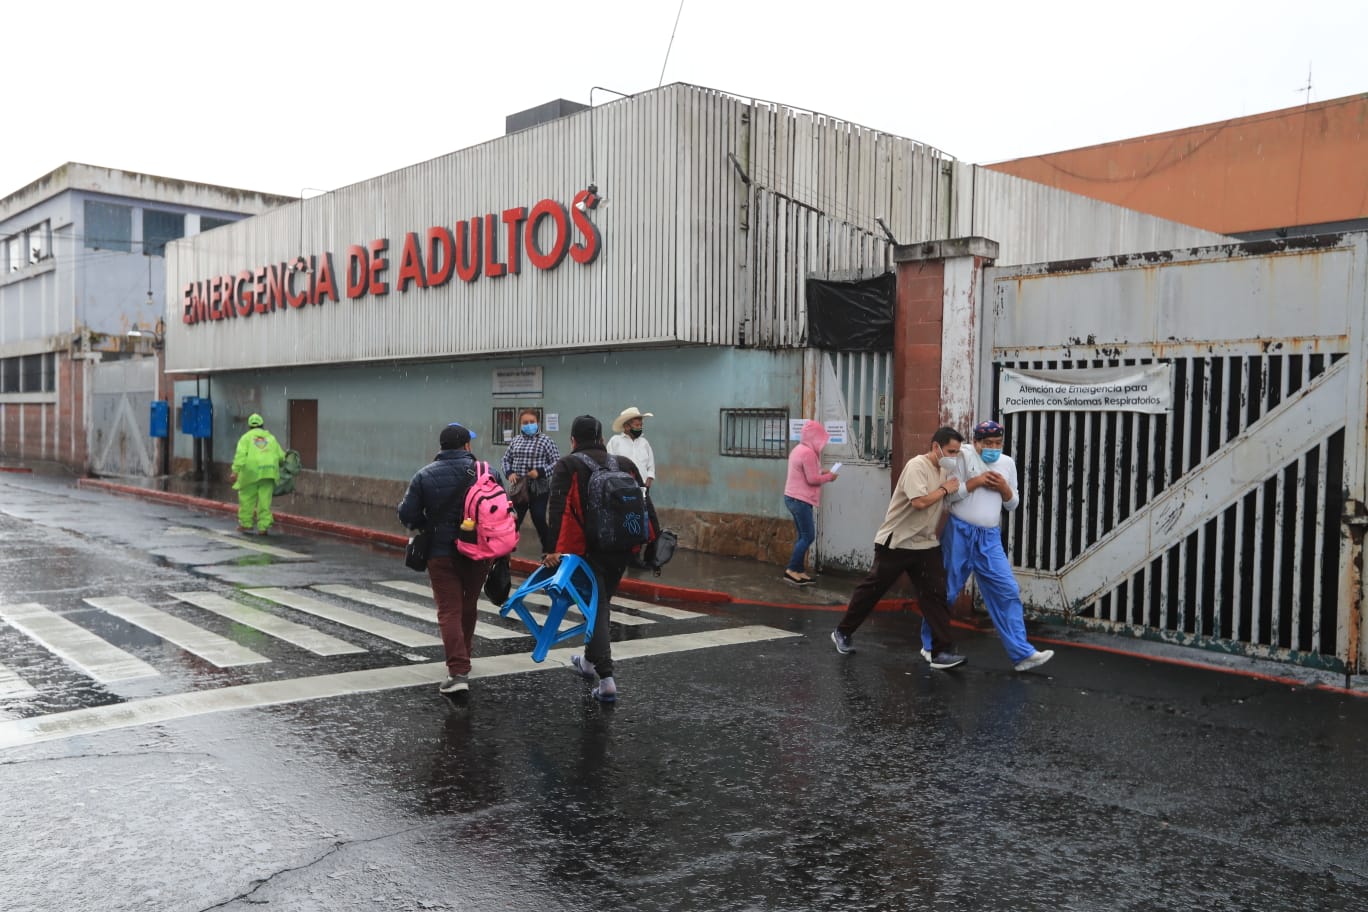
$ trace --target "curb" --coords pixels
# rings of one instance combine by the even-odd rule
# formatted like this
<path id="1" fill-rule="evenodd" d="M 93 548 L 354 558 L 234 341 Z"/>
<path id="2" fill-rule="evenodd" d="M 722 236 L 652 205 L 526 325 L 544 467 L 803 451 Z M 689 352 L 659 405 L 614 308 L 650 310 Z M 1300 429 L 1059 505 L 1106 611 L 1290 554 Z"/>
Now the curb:
<path id="1" fill-rule="evenodd" d="M 275 523 L 288 527 L 301 529 L 347 540 L 368 542 L 403 550 L 408 542 L 408 536 L 283 512 L 274 512 Z M 98 479 L 82 478 L 77 481 L 77 487 L 103 490 L 116 495 L 129 496 L 179 506 L 233 515 L 237 513 L 237 505 L 199 497 L 121 484 Z M 710 604 L 723 604 L 735 601 L 730 594 L 719 591 L 681 587 L 624 577 L 617 590 L 624 595 L 639 596 L 657 600 L 664 599 Z M 520 573 L 529 574 L 540 565 L 537 561 L 512 556 L 509 567 Z"/>
<path id="2" fill-rule="evenodd" d="M 31 474 L 33 470 L 27 467 L 7 466 L 0 466 L 0 472 L 4 473 L 25 474 Z"/>

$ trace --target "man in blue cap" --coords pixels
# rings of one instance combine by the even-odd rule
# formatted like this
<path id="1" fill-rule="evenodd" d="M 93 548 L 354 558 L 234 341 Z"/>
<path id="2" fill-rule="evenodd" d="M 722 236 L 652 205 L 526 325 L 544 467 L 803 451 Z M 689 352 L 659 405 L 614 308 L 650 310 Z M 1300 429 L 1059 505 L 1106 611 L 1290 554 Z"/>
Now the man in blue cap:
<path id="1" fill-rule="evenodd" d="M 264 537 L 273 523 L 271 506 L 274 489 L 280 473 L 280 465 L 285 456 L 284 451 L 271 433 L 264 428 L 264 420 L 260 414 L 252 413 L 247 420 L 248 429 L 238 441 L 229 478 L 233 483 L 233 488 L 239 492 L 239 531 L 248 534 L 254 532 Z"/>
<path id="2" fill-rule="evenodd" d="M 478 598 L 493 560 L 471 558 L 459 552 L 454 544 L 462 518 L 466 492 L 477 477 L 477 462 L 471 451 L 471 441 L 477 437 L 476 432 L 455 421 L 441 430 L 439 437 L 440 450 L 431 462 L 418 470 L 411 480 L 403 500 L 397 507 L 399 521 L 409 529 L 430 528 L 434 530 L 427 565 L 449 675 L 439 687 L 440 693 L 450 696 L 468 692 L 471 666 L 471 645 L 476 624 Z"/>
<path id="3" fill-rule="evenodd" d="M 1039 651 L 1027 641 L 1020 590 L 1002 543 L 1000 529 L 1002 510 L 1013 511 L 1019 506 L 1017 471 L 1013 459 L 1003 453 L 1005 430 L 999 423 L 987 419 L 973 429 L 974 447 L 970 450 L 962 449 L 951 470 L 961 483 L 960 491 L 949 499 L 950 517 L 941 536 L 941 549 L 945 567 L 948 603 L 953 604 L 972 573 L 975 577 L 987 609 L 1015 671 L 1021 672 L 1046 664 L 1054 655 L 1052 650 Z M 930 628 L 922 624 L 923 657 L 931 650 Z"/>

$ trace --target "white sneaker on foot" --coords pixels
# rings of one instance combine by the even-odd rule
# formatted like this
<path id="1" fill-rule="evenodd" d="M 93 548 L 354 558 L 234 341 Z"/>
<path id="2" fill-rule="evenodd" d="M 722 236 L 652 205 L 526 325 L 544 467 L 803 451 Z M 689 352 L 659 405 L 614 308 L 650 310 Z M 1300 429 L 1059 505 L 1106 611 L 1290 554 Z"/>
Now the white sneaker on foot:
<path id="1" fill-rule="evenodd" d="M 1042 665 L 1051 660 L 1054 656 L 1053 650 L 1047 650 L 1043 651 L 1036 651 L 1030 656 L 1016 663 L 1013 667 L 1015 671 L 1021 672 L 1033 669 Z"/>

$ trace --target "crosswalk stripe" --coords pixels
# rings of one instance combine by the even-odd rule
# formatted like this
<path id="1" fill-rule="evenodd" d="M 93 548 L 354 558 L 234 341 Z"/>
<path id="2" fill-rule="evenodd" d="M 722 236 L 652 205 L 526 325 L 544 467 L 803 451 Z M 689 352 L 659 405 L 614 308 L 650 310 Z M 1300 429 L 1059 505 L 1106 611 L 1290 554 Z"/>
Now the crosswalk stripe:
<path id="1" fill-rule="evenodd" d="M 269 555 L 284 560 L 312 560 L 312 556 L 278 546 L 268 544 L 242 534 L 236 534 L 213 529 L 207 529 L 196 527 L 177 527 L 167 529 L 170 534 L 190 534 L 210 539 L 225 544 Z"/>
<path id="2" fill-rule="evenodd" d="M 218 667 L 232 667 L 270 662 L 269 659 L 231 640 L 126 596 L 84 597 L 84 602 L 141 628 L 193 654 Z"/>
<path id="3" fill-rule="evenodd" d="M 424 595 L 431 599 L 431 589 L 429 585 L 405 580 L 391 580 L 389 581 L 379 581 L 378 584 L 401 591 Z M 615 612 L 612 616 L 612 621 L 627 626 L 641 626 L 655 623 L 651 620 Z M 500 607 L 482 597 L 477 607 L 483 612 L 498 614 Z M 549 606 L 549 597 L 538 594 L 526 598 L 525 603 Z M 616 607 L 621 601 L 615 597 L 612 602 Z M 577 616 L 579 610 L 572 608 Z M 544 622 L 544 616 L 539 619 Z"/>
<path id="4" fill-rule="evenodd" d="M 0 605 L 0 617 L 97 682 L 109 683 L 160 674 L 155 668 L 65 618 L 36 603 Z"/>
<path id="5" fill-rule="evenodd" d="M 312 587 L 316 590 L 398 613 L 431 623 L 436 623 L 435 606 L 430 602 L 423 607 L 407 600 L 395 598 L 347 585 L 339 584 L 320 584 Z M 477 621 L 475 629 L 476 636 L 488 639 L 513 639 L 526 636 L 526 633 L 492 624 Z M 431 598 L 431 591 L 426 594 Z"/>
<path id="6" fill-rule="evenodd" d="M 38 692 L 16 673 L 0 663 L 0 699 L 20 699 L 35 696 Z"/>
<path id="7" fill-rule="evenodd" d="M 278 587 L 267 587 L 243 590 L 249 594 L 386 639 L 410 647 L 419 647 L 440 645 L 440 639 L 403 626 L 379 619 L 316 599 L 302 593 Z"/>
<path id="8" fill-rule="evenodd" d="M 221 711 L 252 708 L 435 684 L 444 678 L 447 670 L 443 661 L 423 664 L 355 671 L 288 680 L 256 683 L 178 694 L 0 722 L 0 750 L 134 726 L 173 721 Z M 704 648 L 757 643 L 801 636 L 792 632 L 759 625 L 626 641 L 614 644 L 614 662 Z M 554 649 L 543 664 L 533 663 L 528 653 L 518 653 L 472 659 L 471 679 L 478 679 L 568 667 L 573 648 Z"/>
<path id="9" fill-rule="evenodd" d="M 647 614 L 673 620 L 687 620 L 708 617 L 703 613 L 669 607 L 634 599 L 614 596 L 613 603 L 615 607 L 620 606 L 633 609 Z"/>
<path id="10" fill-rule="evenodd" d="M 644 626 L 656 623 L 653 619 L 638 617 L 620 612 L 611 612 L 611 622 L 626 626 Z M 524 597 L 524 603 L 530 605 L 538 605 L 549 608 L 551 600 L 549 596 L 538 593 Z M 617 607 L 620 603 L 615 596 L 611 602 L 612 607 Z M 570 609 L 579 616 L 578 608 L 572 605 Z"/>
<path id="11" fill-rule="evenodd" d="M 306 625 L 296 623 L 255 607 L 245 605 L 211 592 L 171 592 L 172 597 L 242 624 L 321 656 L 328 656 L 365 653 L 367 649 L 331 636 Z"/>

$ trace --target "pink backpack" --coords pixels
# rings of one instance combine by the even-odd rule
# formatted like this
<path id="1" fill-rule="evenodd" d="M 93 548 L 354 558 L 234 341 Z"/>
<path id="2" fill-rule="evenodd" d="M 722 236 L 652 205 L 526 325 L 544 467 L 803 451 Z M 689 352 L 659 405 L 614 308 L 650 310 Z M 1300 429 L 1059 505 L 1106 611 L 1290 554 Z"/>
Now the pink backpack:
<path id="1" fill-rule="evenodd" d="M 503 557 L 512 553 L 518 542 L 515 510 L 503 487 L 491 472 L 488 463 L 477 461 L 477 475 L 467 491 L 464 502 L 463 521 L 458 529 L 455 545 L 458 551 L 467 557 L 478 560 Z"/>

